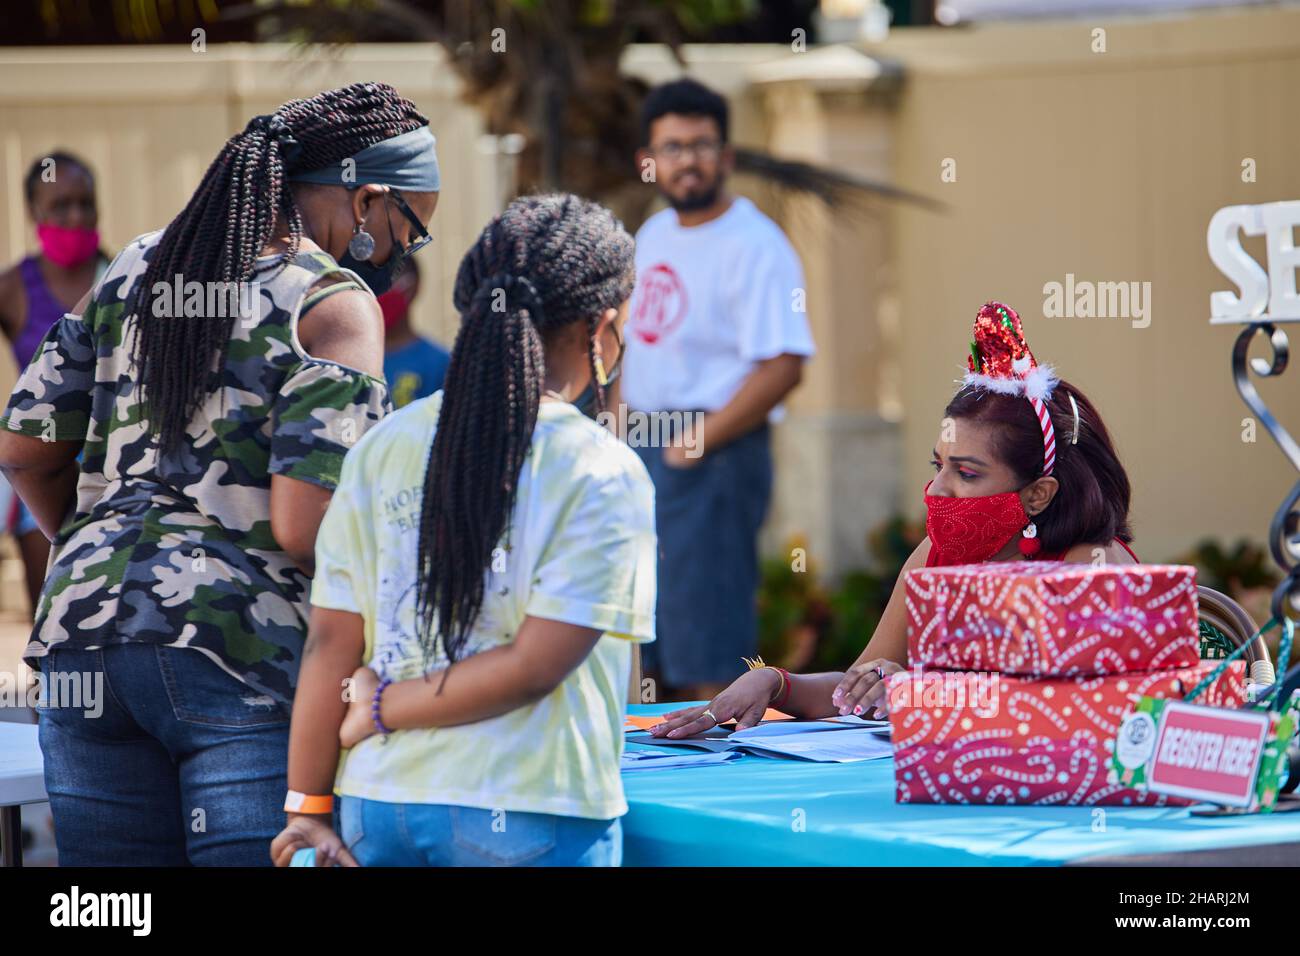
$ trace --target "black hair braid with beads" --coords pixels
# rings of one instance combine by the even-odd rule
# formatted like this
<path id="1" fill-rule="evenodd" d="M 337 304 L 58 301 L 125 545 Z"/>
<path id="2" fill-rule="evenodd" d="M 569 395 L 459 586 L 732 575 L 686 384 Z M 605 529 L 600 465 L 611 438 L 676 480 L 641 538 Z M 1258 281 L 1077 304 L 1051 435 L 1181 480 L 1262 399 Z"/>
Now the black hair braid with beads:
<path id="1" fill-rule="evenodd" d="M 155 283 L 204 283 L 240 283 L 251 278 L 256 259 L 272 237 L 278 214 L 283 216 L 289 230 L 289 249 L 279 268 L 284 268 L 298 252 L 304 225 L 287 183 L 293 173 L 324 168 L 342 162 L 368 146 L 427 125 L 427 119 L 391 86 L 377 83 L 360 83 L 286 103 L 271 114 L 253 118 L 244 130 L 229 139 L 207 170 L 187 205 L 166 229 L 152 251 L 144 274 L 135 287 L 129 309 L 138 325 L 133 351 L 150 428 L 164 451 L 172 451 L 181 443 L 190 419 L 216 385 L 216 373 L 224 364 L 235 315 L 188 318 L 154 314 Z"/>
<path id="2" fill-rule="evenodd" d="M 590 335 L 606 309 L 618 307 L 630 296 L 634 278 L 633 239 L 606 208 L 571 195 L 551 194 L 519 198 L 488 225 L 460 264 L 452 299 L 462 319 L 445 379 L 440 415 L 425 474 L 418 543 L 417 613 L 421 645 L 428 660 L 440 639 L 448 660 L 460 658 L 480 609 L 494 552 L 507 532 L 522 469 L 531 443 L 545 376 L 544 340 L 574 322 L 584 322 Z"/>

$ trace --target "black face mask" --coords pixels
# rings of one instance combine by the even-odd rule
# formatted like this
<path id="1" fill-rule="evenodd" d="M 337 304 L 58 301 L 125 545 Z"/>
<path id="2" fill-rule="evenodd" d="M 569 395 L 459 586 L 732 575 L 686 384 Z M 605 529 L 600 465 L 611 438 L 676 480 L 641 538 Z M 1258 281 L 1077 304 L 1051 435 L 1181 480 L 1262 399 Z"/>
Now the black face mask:
<path id="1" fill-rule="evenodd" d="M 393 252 L 383 264 L 376 265 L 368 260 L 358 260 L 348 250 L 337 262 L 339 266 L 355 272 L 365 283 L 376 297 L 388 292 L 396 277 L 402 270 L 406 256 L 406 250 L 401 249 L 389 218 L 385 209 Z"/>
<path id="2" fill-rule="evenodd" d="M 362 279 L 375 296 L 382 295 L 390 289 L 396 276 L 400 273 L 404 257 L 395 250 L 385 263 L 377 265 L 367 260 L 356 260 L 349 251 L 337 261 L 340 267 L 353 271 Z"/>

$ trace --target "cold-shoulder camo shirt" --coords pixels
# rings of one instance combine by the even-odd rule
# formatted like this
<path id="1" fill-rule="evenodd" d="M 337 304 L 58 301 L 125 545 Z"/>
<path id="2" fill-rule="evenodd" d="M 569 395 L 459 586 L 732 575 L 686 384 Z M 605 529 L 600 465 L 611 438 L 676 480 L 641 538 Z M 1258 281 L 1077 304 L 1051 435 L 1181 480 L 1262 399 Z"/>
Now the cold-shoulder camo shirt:
<path id="1" fill-rule="evenodd" d="M 1 426 L 26 435 L 60 441 L 85 441 L 75 507 L 53 541 L 51 562 L 25 658 L 32 666 L 52 648 L 95 648 L 133 642 L 196 648 L 257 691 L 290 706 L 306 631 L 309 581 L 272 538 L 269 503 L 271 475 L 282 474 L 332 490 L 337 483 L 344 453 L 390 409 L 385 383 L 358 370 L 308 356 L 297 338 L 297 321 L 305 293 L 324 276 L 348 277 L 326 253 L 302 253 L 281 272 L 282 257 L 262 257 L 246 289 L 256 289 L 258 306 L 235 320 L 219 386 L 192 419 L 180 449 L 163 457 L 149 436 L 130 352 L 133 324 L 124 321 L 125 303 L 161 233 L 151 233 L 132 242 L 110 265 L 81 316 L 65 315 L 52 328 L 15 386 Z"/>

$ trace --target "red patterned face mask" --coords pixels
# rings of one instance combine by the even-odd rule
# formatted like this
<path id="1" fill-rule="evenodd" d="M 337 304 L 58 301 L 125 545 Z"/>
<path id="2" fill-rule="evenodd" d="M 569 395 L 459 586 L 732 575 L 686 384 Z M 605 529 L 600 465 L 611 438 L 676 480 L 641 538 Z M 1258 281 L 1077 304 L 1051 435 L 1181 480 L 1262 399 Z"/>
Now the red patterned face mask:
<path id="1" fill-rule="evenodd" d="M 391 329 L 409 311 L 410 301 L 405 291 L 400 288 L 394 288 L 376 297 L 381 308 L 385 330 Z"/>
<path id="2" fill-rule="evenodd" d="M 927 511 L 926 526 L 931 547 L 926 566 L 943 566 L 984 562 L 997 554 L 1029 521 L 1017 492 L 975 497 L 941 497 L 929 495 L 929 482 L 924 490 Z"/>

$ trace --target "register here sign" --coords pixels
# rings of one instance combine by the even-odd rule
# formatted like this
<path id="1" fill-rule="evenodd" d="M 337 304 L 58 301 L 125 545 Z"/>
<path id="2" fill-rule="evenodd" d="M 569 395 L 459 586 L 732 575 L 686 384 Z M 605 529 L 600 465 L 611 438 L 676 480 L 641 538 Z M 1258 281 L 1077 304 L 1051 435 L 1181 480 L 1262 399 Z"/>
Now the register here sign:
<path id="1" fill-rule="evenodd" d="M 1257 772 L 1269 726 L 1268 714 L 1219 710 L 1170 701 L 1164 708 L 1158 729 L 1154 757 L 1147 777 L 1152 791 L 1231 806 L 1250 806 Z"/>

